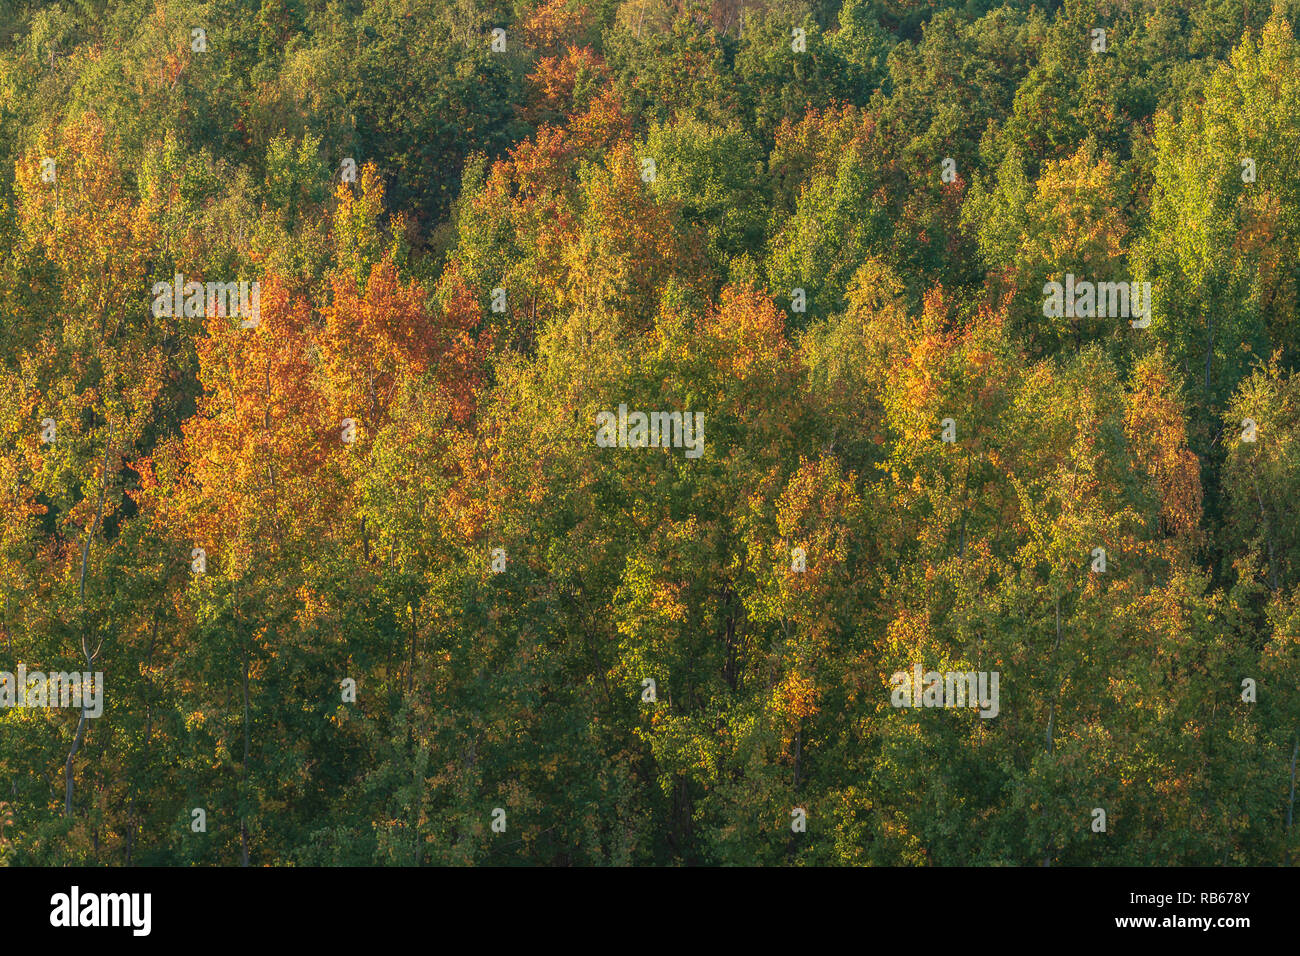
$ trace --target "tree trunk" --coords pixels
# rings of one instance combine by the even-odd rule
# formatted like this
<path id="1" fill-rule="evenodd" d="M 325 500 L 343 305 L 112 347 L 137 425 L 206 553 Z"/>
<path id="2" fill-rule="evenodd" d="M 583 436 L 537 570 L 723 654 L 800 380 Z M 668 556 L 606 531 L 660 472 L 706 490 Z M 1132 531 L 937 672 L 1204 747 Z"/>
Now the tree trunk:
<path id="1" fill-rule="evenodd" d="M 410 637 L 410 652 L 408 670 L 408 696 L 413 694 L 413 687 L 414 671 L 416 660 L 416 655 L 417 633 L 415 612 L 413 607 L 407 606 L 410 613 L 411 636 Z"/>
<path id="2" fill-rule="evenodd" d="M 247 796 L 248 767 L 250 754 L 249 697 L 249 651 L 246 638 L 243 658 L 242 677 L 243 727 L 242 795 L 246 800 Z M 240 829 L 241 851 L 241 866 L 248 867 L 250 862 L 246 816 L 241 811 Z"/>
<path id="3" fill-rule="evenodd" d="M 1204 386 L 1207 392 L 1209 391 L 1211 382 L 1211 367 L 1213 350 L 1214 334 L 1214 313 L 1212 308 L 1208 314 L 1208 329 L 1207 346 L 1205 356 Z"/>
<path id="4" fill-rule="evenodd" d="M 1050 708 L 1045 740 L 1046 752 L 1050 755 L 1053 750 L 1053 736 L 1055 708 L 1059 699 L 1060 685 L 1058 681 Z M 1056 638 L 1051 657 L 1051 663 L 1055 663 L 1056 655 L 1060 645 L 1062 637 L 1060 614 L 1060 596 L 1058 591 L 1055 595 L 1055 614 Z M 1050 851 L 1045 853 L 1042 865 L 1049 868 L 1051 864 Z M 1046 811 L 1044 807 L 1044 816 Z"/>
<path id="5" fill-rule="evenodd" d="M 96 514 L 84 539 L 79 580 L 78 597 L 81 622 L 81 645 L 87 673 L 93 673 L 93 665 L 102 646 L 102 639 L 94 652 L 90 651 L 86 631 L 84 590 L 93 538 L 102 521 L 107 486 L 113 426 L 109 419 Z M 87 719 L 83 689 L 82 709 L 78 721 L 73 743 L 65 763 L 65 817 L 71 817 L 75 786 L 74 777 L 74 760 L 84 740 Z M 96 688 L 101 694 L 103 688 Z"/>
<path id="6" fill-rule="evenodd" d="M 1300 752 L 1300 735 L 1294 738 L 1293 752 L 1291 762 L 1290 794 L 1289 798 L 1287 818 L 1287 830 L 1290 831 L 1293 821 L 1294 803 L 1295 805 L 1297 752 Z"/>
<path id="7" fill-rule="evenodd" d="M 1275 594 L 1278 590 L 1279 584 L 1277 575 L 1275 555 L 1270 525 L 1258 484 L 1256 463 L 1252 461 L 1252 482 L 1256 497 L 1268 552 L 1270 588 Z"/>

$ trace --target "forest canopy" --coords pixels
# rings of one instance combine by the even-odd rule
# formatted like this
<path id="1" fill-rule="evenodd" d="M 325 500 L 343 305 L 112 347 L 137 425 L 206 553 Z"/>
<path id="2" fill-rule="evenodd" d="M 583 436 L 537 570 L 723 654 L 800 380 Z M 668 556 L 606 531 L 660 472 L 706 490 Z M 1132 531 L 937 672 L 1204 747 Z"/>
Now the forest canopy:
<path id="1" fill-rule="evenodd" d="M 0 0 L 0 865 L 1280 865 L 1300 862 L 1295 805 L 1300 719 L 1300 0 L 57 0 Z M 86 674 L 98 707 L 71 704 L 53 674 Z"/>

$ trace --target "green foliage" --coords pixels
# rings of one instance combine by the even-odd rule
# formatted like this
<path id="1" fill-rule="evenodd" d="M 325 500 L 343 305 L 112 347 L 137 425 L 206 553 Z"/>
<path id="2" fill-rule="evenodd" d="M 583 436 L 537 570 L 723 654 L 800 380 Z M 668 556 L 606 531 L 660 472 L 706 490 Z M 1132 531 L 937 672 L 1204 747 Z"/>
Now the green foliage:
<path id="1" fill-rule="evenodd" d="M 1291 775 L 1300 727 L 1300 371 L 1297 3 L 1205 0 L 1023 2 L 547 0 L 118 0 L 96 3 L 0 2 L 0 669 L 104 671 L 103 716 L 61 707 L 0 709 L 0 865 L 1282 865 L 1300 860 Z M 1152 321 L 1044 313 L 1043 287 L 1064 277 L 1152 283 Z M 1001 711 L 894 706 L 894 674 L 921 670 L 1000 673 Z M 597 416 L 620 409 L 702 414 L 703 447 L 607 447 L 595 439 Z M 259 281 L 260 321 L 248 328 L 212 308 L 157 314 L 153 288 L 180 273 L 193 282 Z"/>

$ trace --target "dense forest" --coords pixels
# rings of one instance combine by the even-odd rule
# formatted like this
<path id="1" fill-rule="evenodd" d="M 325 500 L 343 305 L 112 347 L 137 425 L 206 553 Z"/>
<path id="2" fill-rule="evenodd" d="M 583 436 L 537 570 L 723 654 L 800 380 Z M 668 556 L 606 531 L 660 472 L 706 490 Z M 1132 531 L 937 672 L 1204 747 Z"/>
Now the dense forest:
<path id="1" fill-rule="evenodd" d="M 126 0 L 0 1 L 0 865 L 1276 865 L 1300 862 L 1295 806 L 1300 684 L 1300 0 Z M 32 672 L 95 674 L 96 708 L 33 696 Z M 980 674 L 980 707 L 955 705 L 923 674 Z"/>

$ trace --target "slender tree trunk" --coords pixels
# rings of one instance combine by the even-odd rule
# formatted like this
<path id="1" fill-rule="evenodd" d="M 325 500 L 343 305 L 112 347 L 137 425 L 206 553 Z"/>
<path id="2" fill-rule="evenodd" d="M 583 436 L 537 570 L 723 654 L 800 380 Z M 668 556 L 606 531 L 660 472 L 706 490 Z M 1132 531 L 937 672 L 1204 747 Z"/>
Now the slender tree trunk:
<path id="1" fill-rule="evenodd" d="M 1300 734 L 1294 738 L 1293 751 L 1291 762 L 1290 793 L 1288 805 L 1287 822 L 1287 831 L 1291 830 L 1293 821 L 1296 787 L 1296 777 L 1297 755 L 1300 751 Z"/>
<path id="2" fill-rule="evenodd" d="M 729 586 L 725 589 L 723 605 L 727 610 L 727 616 L 724 623 L 724 645 L 725 649 L 724 672 L 723 676 L 731 690 L 736 691 L 738 682 L 736 651 L 736 622 L 735 617 L 730 611 L 734 595 Z"/>
<path id="3" fill-rule="evenodd" d="M 278 548 L 283 552 L 283 543 L 279 520 L 278 486 L 273 461 L 267 460 L 267 473 L 272 495 L 272 509 L 273 527 Z M 271 383 L 270 368 L 268 364 L 265 379 L 266 385 L 264 395 L 264 428 L 269 444 L 271 432 L 270 403 L 271 399 Z"/>
<path id="4" fill-rule="evenodd" d="M 131 796 L 126 837 L 125 858 L 126 866 L 132 863 L 134 840 L 139 819 L 138 806 L 138 786 L 133 780 L 131 788 Z M 148 764 L 151 746 L 152 718 L 151 708 L 152 702 L 151 685 L 145 692 L 145 724 L 144 745 L 146 766 Z M 143 662 L 143 671 L 146 675 L 151 669 L 153 651 L 157 641 L 159 621 L 157 610 L 153 613 L 150 641 Z"/>
<path id="5" fill-rule="evenodd" d="M 1208 333 L 1205 357 L 1204 386 L 1208 394 L 1211 382 L 1211 369 L 1215 328 L 1214 321 L 1214 312 L 1212 308 L 1208 314 Z"/>
<path id="6" fill-rule="evenodd" d="M 79 717 L 73 743 L 65 763 L 65 805 L 64 809 L 65 817 L 71 818 L 74 796 L 74 759 L 81 746 L 84 739 L 85 725 L 87 719 L 84 709 Z"/>
<path id="7" fill-rule="evenodd" d="M 1046 734 L 1046 752 L 1051 755 L 1053 749 L 1053 732 L 1055 708 L 1059 699 L 1060 685 L 1058 682 L 1049 711 L 1049 717 Z M 1056 638 L 1051 657 L 1051 662 L 1055 663 L 1056 655 L 1060 645 L 1062 636 L 1060 616 L 1060 597 L 1058 592 L 1055 596 L 1055 614 Z"/>
<path id="8" fill-rule="evenodd" d="M 801 727 L 796 731 L 795 746 L 794 779 L 794 787 L 796 791 L 799 789 L 801 781 L 801 755 L 802 731 Z"/>
<path id="9" fill-rule="evenodd" d="M 93 674 L 94 662 L 102 646 L 102 639 L 94 652 L 90 651 L 85 619 L 85 604 L 84 591 L 93 538 L 102 522 L 108 479 L 108 471 L 111 454 L 113 426 L 110 418 L 108 424 L 100 487 L 96 513 L 87 532 L 83 545 L 78 591 L 82 654 L 86 664 L 86 672 Z M 72 745 L 65 763 L 65 817 L 71 818 L 75 785 L 74 778 L 74 760 L 84 740 L 87 717 L 83 690 L 83 706 L 80 713 Z M 103 688 L 96 688 L 101 694 Z"/>
<path id="10" fill-rule="evenodd" d="M 409 607 L 411 632 L 410 635 L 410 652 L 408 670 L 408 696 L 413 693 L 413 685 L 414 671 L 416 660 L 416 652 L 417 634 L 415 613 L 413 607 Z"/>
<path id="11" fill-rule="evenodd" d="M 967 451 L 965 473 L 963 482 L 962 503 L 962 515 L 960 531 L 959 560 L 964 560 L 966 549 L 967 519 L 969 508 L 969 487 L 970 455 Z"/>
<path id="12" fill-rule="evenodd" d="M 246 637 L 245 639 L 242 672 L 243 733 L 242 796 L 246 801 L 247 797 L 248 768 L 250 756 L 249 693 L 249 649 Z M 241 850 L 241 866 L 248 867 L 250 862 L 246 816 L 241 812 L 240 828 Z"/>
<path id="13" fill-rule="evenodd" d="M 1276 593 L 1279 588 L 1274 548 L 1271 531 L 1271 527 L 1259 488 L 1256 463 L 1252 461 L 1252 482 L 1256 497 L 1268 552 L 1269 562 L 1269 577 L 1271 590 Z"/>
<path id="14" fill-rule="evenodd" d="M 1056 681 L 1057 685 L 1049 711 L 1045 742 L 1046 752 L 1050 755 L 1053 750 L 1053 736 L 1055 708 L 1059 699 L 1060 683 Z M 1058 590 L 1055 595 L 1055 617 L 1056 637 L 1050 660 L 1054 665 L 1062 637 L 1060 610 L 1060 596 Z M 1045 853 L 1042 865 L 1049 868 L 1051 864 L 1050 850 Z"/>

